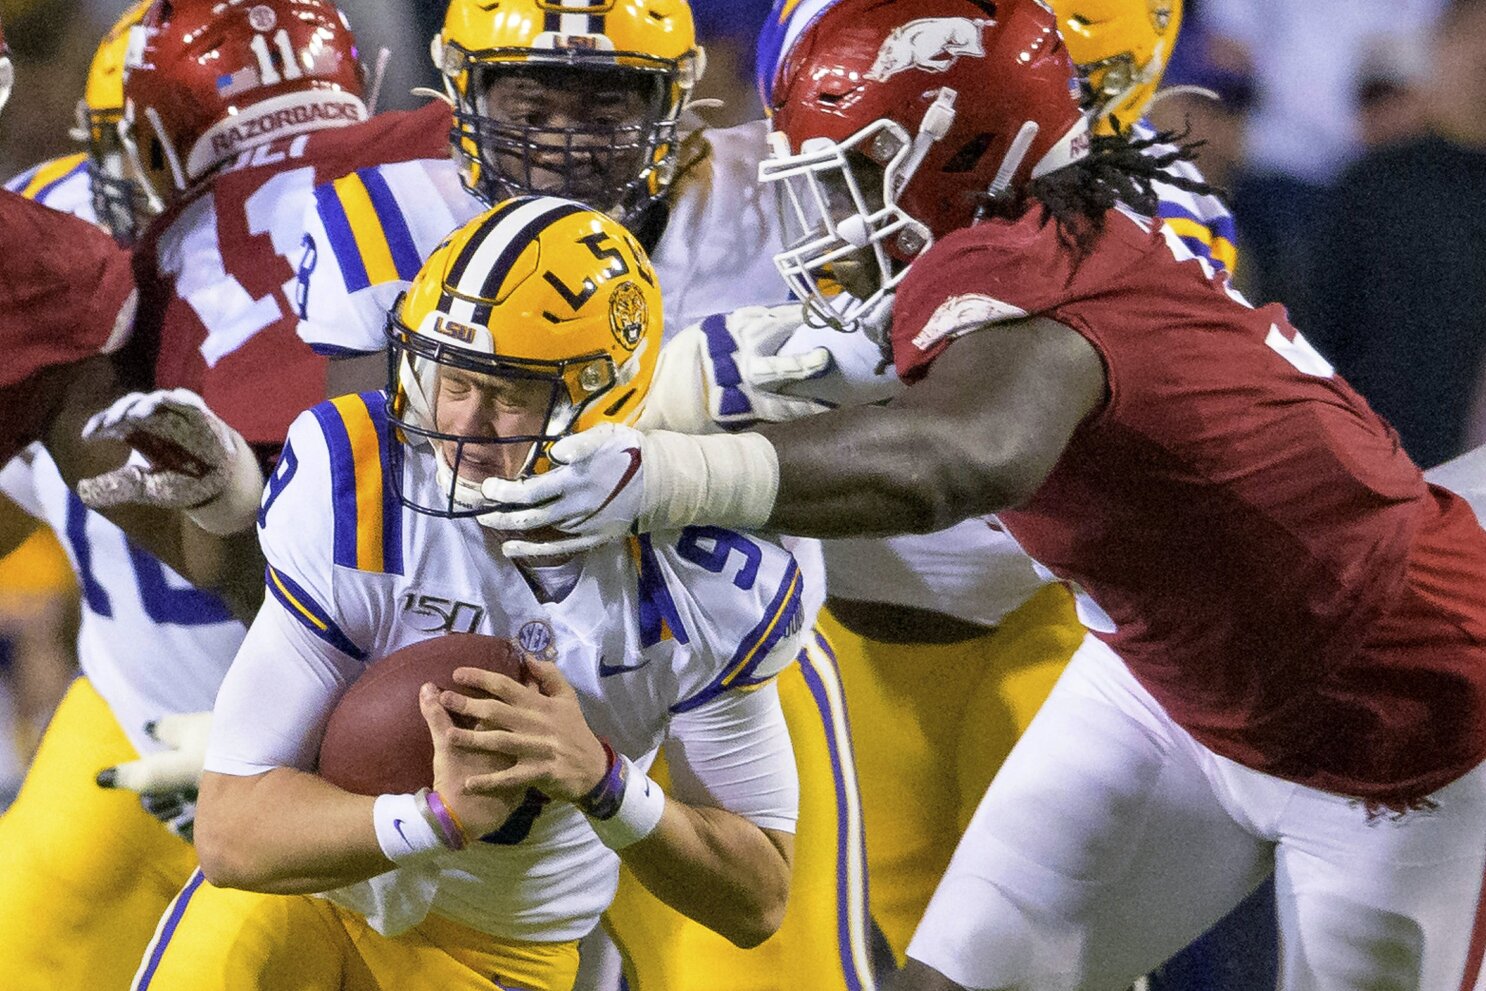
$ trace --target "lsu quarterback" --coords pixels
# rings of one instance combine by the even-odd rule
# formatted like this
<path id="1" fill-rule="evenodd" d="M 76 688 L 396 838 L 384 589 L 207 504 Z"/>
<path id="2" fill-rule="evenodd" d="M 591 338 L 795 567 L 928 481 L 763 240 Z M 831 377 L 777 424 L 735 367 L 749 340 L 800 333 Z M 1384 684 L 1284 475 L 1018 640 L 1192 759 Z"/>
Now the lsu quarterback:
<path id="1" fill-rule="evenodd" d="M 432 255 L 390 317 L 391 379 L 388 390 L 348 395 L 317 406 L 295 420 L 259 512 L 269 594 L 230 670 L 217 703 L 196 834 L 202 869 L 164 919 L 135 989 L 445 987 L 568 991 L 577 969 L 577 944 L 613 897 L 620 860 L 658 897 L 744 947 L 764 941 L 783 918 L 799 785 L 774 679 L 804 642 L 801 571 L 789 553 L 764 538 L 713 528 L 654 535 L 591 552 L 516 565 L 497 551 L 503 535 L 483 526 L 482 482 L 541 473 L 551 444 L 579 428 L 632 421 L 644 404 L 659 347 L 662 307 L 655 272 L 633 236 L 615 221 L 562 198 L 524 197 L 501 204 L 456 231 Z M 409 605 L 432 596 L 467 605 L 451 614 L 454 630 L 507 636 L 522 646 L 534 684 L 468 668 L 454 677 L 469 694 L 424 687 L 419 702 L 435 743 L 430 792 L 369 797 L 342 791 L 314 773 L 327 715 L 355 678 L 393 650 L 447 632 Z M 672 744 L 669 795 L 644 770 L 660 743 Z M 418 803 L 456 824 L 436 831 Z M 478 718 L 478 728 L 454 731 L 451 715 Z"/>
<path id="2" fill-rule="evenodd" d="M 251 616 L 261 598 L 261 569 L 252 528 L 262 483 L 257 454 L 228 420 L 244 429 L 266 457 L 296 413 L 323 395 L 323 375 L 296 400 L 296 387 L 318 363 L 288 330 L 286 341 L 271 337 L 281 286 L 294 272 L 272 247 L 286 225 L 265 224 L 298 175 L 308 196 L 316 163 L 338 172 L 348 167 L 315 140 L 332 128 L 314 108 L 330 102 L 364 117 L 353 40 L 339 12 L 329 3 L 138 3 L 131 7 L 97 50 L 79 116 L 90 153 L 31 169 L 11 187 L 51 207 L 104 223 L 124 243 L 144 235 L 142 254 L 179 281 L 163 287 L 145 279 L 137 364 L 153 363 L 161 386 L 188 385 L 213 398 L 227 419 L 208 413 L 198 398 L 176 389 L 126 397 L 93 423 L 94 433 L 115 438 L 136 429 L 154 434 L 154 445 L 187 441 L 201 457 L 202 478 L 145 469 L 141 460 L 78 486 L 100 506 L 134 499 L 195 507 L 210 495 L 201 485 L 228 483 L 213 528 L 236 533 L 242 562 L 254 572 Z M 208 710 L 245 629 L 221 598 L 188 584 L 73 493 L 48 455 L 34 448 L 0 473 L 0 489 L 63 537 L 84 594 L 79 650 L 83 671 L 47 731 L 27 789 L 0 823 L 4 917 L 0 956 L 7 964 L 6 987 L 126 986 L 162 912 L 192 873 L 196 855 L 187 843 L 206 718 L 193 715 Z M 295 113 L 314 116 L 313 126 L 274 146 L 274 133 L 239 141 L 221 124 Z M 258 55 L 270 45 L 316 54 L 291 72 Z M 182 835 L 178 837 L 144 812 L 133 795 L 96 788 L 98 783 L 146 787 L 148 808 Z M 224 380 L 253 393 L 251 406 L 217 384 Z M 76 812 L 58 823 L 54 812 L 59 798 Z"/>
<path id="3" fill-rule="evenodd" d="M 713 313 L 789 299 L 770 258 L 784 247 L 775 203 L 757 190 L 756 173 L 768 129 L 762 120 L 725 130 L 685 130 L 681 118 L 705 62 L 685 0 L 503 3 L 498 12 L 472 0 L 454 0 L 433 50 L 453 111 L 440 122 L 440 138 L 453 137 L 438 156 L 362 169 L 317 189 L 301 270 L 300 335 L 340 365 L 381 368 L 385 311 L 449 230 L 510 195 L 535 192 L 579 199 L 618 219 L 649 249 L 663 291 L 666 328 L 676 331 Z M 652 898 L 626 872 L 606 925 L 621 948 L 630 985 L 640 991 L 776 991 L 782 976 L 821 990 L 872 986 L 864 843 L 853 754 L 840 680 L 823 638 L 779 682 L 796 752 L 803 793 L 794 883 L 788 916 L 775 939 L 746 954 Z M 785 380 L 819 373 L 828 359 L 824 353 L 777 357 L 771 352 L 800 322 L 772 321 L 761 332 L 773 340 L 768 368 Z M 698 327 L 676 337 L 694 351 L 706 351 L 708 337 Z M 815 410 L 816 404 L 754 393 L 754 401 Z M 814 581 L 806 613 L 813 617 L 823 592 Z M 794 548 L 808 572 L 814 547 Z M 726 335 L 725 319 L 717 317 L 706 325 Z M 578 299 L 585 289 L 571 284 L 564 289 Z"/>

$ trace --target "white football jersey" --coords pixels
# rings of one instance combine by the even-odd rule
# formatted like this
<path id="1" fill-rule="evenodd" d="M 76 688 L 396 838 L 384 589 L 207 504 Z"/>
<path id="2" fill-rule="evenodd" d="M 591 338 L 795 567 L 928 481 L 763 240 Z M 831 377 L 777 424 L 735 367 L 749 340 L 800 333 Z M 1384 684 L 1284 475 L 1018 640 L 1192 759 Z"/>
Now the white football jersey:
<path id="1" fill-rule="evenodd" d="M 0 490 L 29 514 L 45 522 L 58 535 L 74 569 L 81 590 L 82 610 L 77 646 L 81 669 L 108 705 L 131 742 L 141 753 L 163 749 L 143 732 L 145 724 L 167 714 L 210 710 L 219 685 L 246 631 L 217 596 L 191 586 L 175 572 L 129 541 L 122 531 L 98 513 L 90 511 L 66 485 L 50 456 L 36 444 L 0 470 Z"/>
<path id="2" fill-rule="evenodd" d="M 441 498 L 430 452 L 400 447 L 388 427 L 385 392 L 343 396 L 296 419 L 265 494 L 259 525 L 271 592 L 219 696 L 207 769 L 221 773 L 252 776 L 281 766 L 314 771 L 327 714 L 366 666 L 408 644 L 449 633 L 478 633 L 513 638 L 526 652 L 554 660 L 576 691 L 589 726 L 621 752 L 644 765 L 667 738 L 681 743 L 669 751 L 684 769 L 673 792 L 680 799 L 726 807 L 765 828 L 793 831 L 798 799 L 788 738 L 771 680 L 798 655 L 802 642 L 802 577 L 790 554 L 763 539 L 710 527 L 640 537 L 591 551 L 567 565 L 577 584 L 559 601 L 542 601 L 517 567 L 498 553 L 500 538 L 474 520 L 433 517 L 402 506 L 398 486 L 426 506 Z M 613 896 L 619 863 L 573 806 L 555 801 L 539 809 L 519 836 L 497 837 L 329 894 L 389 935 L 405 930 L 431 910 L 502 938 L 553 942 L 586 935 Z M 790 774 L 752 772 L 740 789 L 738 768 L 755 760 L 787 764 Z M 695 758 L 711 746 L 718 751 L 714 766 Z"/>
<path id="3" fill-rule="evenodd" d="M 304 262 L 300 265 L 301 337 L 319 352 L 335 356 L 382 351 L 387 312 L 444 238 L 489 207 L 462 186 L 455 163 L 442 158 L 389 164 L 351 174 L 316 189 L 315 206 L 305 224 L 308 234 Z M 772 261 L 782 247 L 782 231 L 771 193 L 756 182 L 758 164 L 766 152 L 767 123 L 759 121 L 702 134 L 708 153 L 678 181 L 667 201 L 670 216 L 659 242 L 649 254 L 662 288 L 668 336 L 713 313 L 725 313 L 744 305 L 770 305 L 789 301 L 789 292 Z M 368 172 L 380 177 L 371 179 L 376 195 L 368 190 Z"/>
<path id="4" fill-rule="evenodd" d="M 26 170 L 5 183 L 5 189 L 39 203 L 43 206 L 76 216 L 90 223 L 98 223 L 91 192 L 91 163 L 86 152 L 47 161 Z"/>

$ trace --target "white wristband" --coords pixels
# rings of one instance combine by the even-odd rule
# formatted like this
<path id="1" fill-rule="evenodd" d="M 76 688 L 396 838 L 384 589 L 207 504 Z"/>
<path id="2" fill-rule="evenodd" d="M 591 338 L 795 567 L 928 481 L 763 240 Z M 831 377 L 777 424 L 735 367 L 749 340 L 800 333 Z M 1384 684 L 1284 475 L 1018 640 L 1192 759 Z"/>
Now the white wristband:
<path id="1" fill-rule="evenodd" d="M 618 758 L 626 764 L 626 784 L 623 798 L 618 810 L 611 818 L 602 820 L 589 818 L 590 823 L 601 842 L 612 850 L 619 851 L 643 839 L 656 829 L 662 817 L 666 803 L 666 796 L 662 789 L 628 759 L 622 755 Z"/>
<path id="2" fill-rule="evenodd" d="M 416 796 L 411 794 L 384 794 L 374 799 L 373 818 L 378 842 L 385 856 L 395 863 L 404 864 L 426 860 L 432 854 L 448 850 L 443 840 L 426 820 L 419 807 Z"/>
<path id="3" fill-rule="evenodd" d="M 778 455 L 769 439 L 756 433 L 697 436 L 661 431 L 644 434 L 643 451 L 645 462 L 643 503 L 647 510 L 638 522 L 640 531 L 676 530 L 699 522 L 748 529 L 762 526 L 772 513 L 780 485 Z"/>
<path id="4" fill-rule="evenodd" d="M 201 529 L 216 536 L 229 536 L 251 529 L 256 521 L 265 483 L 257 457 L 241 435 L 232 430 L 234 449 L 227 467 L 228 477 L 225 489 L 205 504 L 186 511 L 186 516 Z"/>

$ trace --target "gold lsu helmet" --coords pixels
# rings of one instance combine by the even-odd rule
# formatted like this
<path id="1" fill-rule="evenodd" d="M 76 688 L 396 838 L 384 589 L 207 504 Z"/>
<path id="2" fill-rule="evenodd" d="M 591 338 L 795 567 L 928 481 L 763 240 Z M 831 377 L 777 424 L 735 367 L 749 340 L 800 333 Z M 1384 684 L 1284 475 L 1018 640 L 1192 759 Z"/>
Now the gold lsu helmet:
<path id="1" fill-rule="evenodd" d="M 389 315 L 390 367 L 389 420 L 415 457 L 430 455 L 441 495 L 436 505 L 417 498 L 399 476 L 403 503 L 420 512 L 450 517 L 475 516 L 492 508 L 471 476 L 526 477 L 549 468 L 547 449 L 562 437 L 604 423 L 631 424 L 640 412 L 654 374 L 663 328 L 662 299 L 652 265 L 636 238 L 614 219 L 575 202 L 555 197 L 521 197 L 502 203 L 455 231 L 430 257 Z M 479 409 L 472 417 L 455 411 Z"/>
<path id="2" fill-rule="evenodd" d="M 150 204 L 144 189 L 130 178 L 119 131 L 124 114 L 124 71 L 133 28 L 139 25 L 152 0 L 140 0 L 129 8 L 104 37 L 92 58 L 83 98 L 77 106 L 77 124 L 72 136 L 87 143 L 92 164 L 91 183 L 95 212 L 99 219 L 123 243 L 133 243 L 142 212 L 159 212 Z"/>
<path id="3" fill-rule="evenodd" d="M 1158 87 L 1178 36 L 1182 18 L 1182 0 L 1051 0 L 1063 40 L 1088 85 L 1087 107 L 1093 115 L 1096 133 L 1112 134 L 1117 126 L 1126 130 L 1144 115 Z"/>
<path id="4" fill-rule="evenodd" d="M 454 106 L 454 151 L 468 189 L 491 204 L 523 193 L 556 195 L 583 201 L 628 224 L 664 195 L 676 175 L 679 152 L 677 123 L 704 68 L 704 54 L 698 43 L 688 0 L 502 0 L 451 0 L 441 34 L 434 39 L 433 56 Z M 588 97 L 583 120 L 554 120 L 543 109 L 539 93 L 566 86 Z M 536 95 L 525 110 L 487 101 L 491 86 L 523 76 Z"/>

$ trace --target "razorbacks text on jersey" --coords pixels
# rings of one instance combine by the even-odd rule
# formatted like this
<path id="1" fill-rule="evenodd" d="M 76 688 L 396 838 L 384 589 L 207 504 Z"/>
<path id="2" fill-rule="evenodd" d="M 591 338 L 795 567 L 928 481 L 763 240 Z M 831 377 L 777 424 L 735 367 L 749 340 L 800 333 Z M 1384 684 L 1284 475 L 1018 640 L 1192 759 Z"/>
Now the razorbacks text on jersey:
<path id="1" fill-rule="evenodd" d="M 1103 636 L 1178 723 L 1207 747 L 1251 768 L 1329 791 L 1404 804 L 1451 780 L 1486 756 L 1486 724 L 1474 715 L 1486 707 L 1486 612 L 1472 591 L 1486 578 L 1486 539 L 1463 500 L 1427 486 L 1388 428 L 1290 325 L 1280 307 L 1252 308 L 1165 226 L 1113 210 L 1097 250 L 1074 265 L 1054 226 L 1032 212 L 1015 221 L 990 221 L 950 234 L 912 269 L 899 292 L 893 333 L 895 358 L 905 380 L 916 380 L 965 328 L 1041 313 L 1079 332 L 1100 352 L 1108 379 L 1108 400 L 1078 430 L 1052 473 L 1029 503 L 1000 517 L 1032 557 L 1084 589 L 1110 619 Z M 1404 723 L 1393 717 L 1400 709 L 1431 714 Z"/>
<path id="2" fill-rule="evenodd" d="M 296 337 L 300 261 L 306 244 L 303 221 L 317 185 L 402 152 L 410 158 L 426 157 L 445 147 L 427 111 L 384 113 L 366 122 L 285 139 L 241 153 L 196 194 L 185 198 L 152 224 L 136 254 L 143 300 L 140 333 L 156 343 L 155 385 L 159 388 L 184 387 L 196 392 L 252 445 L 276 448 L 296 414 L 325 398 L 325 363 Z"/>
<path id="3" fill-rule="evenodd" d="M 67 213 L 93 224 L 98 223 L 92 197 L 91 182 L 92 165 L 87 153 L 78 153 L 41 163 L 26 170 L 6 182 L 4 188 L 28 199 L 60 212 Z"/>
<path id="4" fill-rule="evenodd" d="M 435 518 L 404 508 L 388 473 L 402 469 L 405 485 L 425 500 L 438 498 L 431 456 L 398 457 L 386 419 L 386 393 L 364 393 L 321 404 L 296 420 L 265 493 L 259 524 L 270 595 L 221 690 L 207 769 L 224 774 L 255 775 L 281 766 L 313 771 L 326 715 L 365 666 L 405 645 L 452 631 L 510 636 L 529 653 L 555 661 L 576 691 L 589 726 L 626 756 L 647 763 L 666 737 L 687 741 L 728 712 L 763 707 L 737 724 L 738 733 L 775 717 L 784 731 L 770 682 L 802 649 L 802 578 L 790 554 L 762 539 L 711 527 L 648 537 L 590 552 L 567 565 L 576 582 L 560 601 L 542 601 L 515 564 L 497 554 L 498 538 L 472 519 Z M 613 895 L 618 863 L 573 806 L 540 805 L 470 850 L 438 855 L 431 869 L 402 869 L 330 894 L 331 899 L 366 915 L 379 931 L 394 936 L 432 911 L 501 938 L 552 942 L 576 939 L 590 930 Z M 798 792 L 792 774 L 765 776 L 734 811 L 764 828 L 793 831 Z M 693 766 L 691 776 L 706 781 L 706 769 Z"/>

